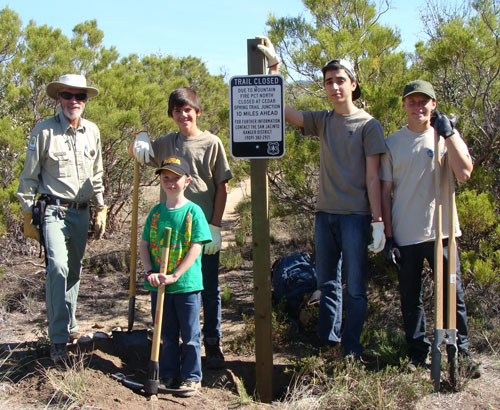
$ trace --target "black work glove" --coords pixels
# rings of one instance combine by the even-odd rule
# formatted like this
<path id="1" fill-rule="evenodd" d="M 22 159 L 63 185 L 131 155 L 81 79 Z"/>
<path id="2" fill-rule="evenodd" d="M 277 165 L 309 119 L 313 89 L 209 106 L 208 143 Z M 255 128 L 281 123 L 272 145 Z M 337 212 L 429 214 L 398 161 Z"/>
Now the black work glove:
<path id="1" fill-rule="evenodd" d="M 401 260 L 400 250 L 399 249 L 393 237 L 386 237 L 386 241 L 385 246 L 383 252 L 385 259 L 388 262 L 395 265 L 398 269 L 400 268 Z"/>
<path id="2" fill-rule="evenodd" d="M 455 116 L 450 120 L 445 114 L 441 113 L 437 110 L 431 115 L 430 125 L 436 130 L 438 134 L 442 136 L 446 139 L 454 134 L 454 127 L 459 116 Z"/>

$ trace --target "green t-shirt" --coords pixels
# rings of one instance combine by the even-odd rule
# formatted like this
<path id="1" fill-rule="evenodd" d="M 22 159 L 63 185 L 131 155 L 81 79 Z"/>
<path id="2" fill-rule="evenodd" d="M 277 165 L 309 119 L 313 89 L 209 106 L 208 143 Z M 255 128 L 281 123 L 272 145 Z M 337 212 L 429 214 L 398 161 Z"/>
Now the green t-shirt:
<path id="1" fill-rule="evenodd" d="M 209 227 L 201 207 L 190 201 L 185 205 L 176 209 L 168 209 L 163 202 L 153 207 L 146 220 L 142 236 L 143 240 L 149 242 L 149 248 L 152 267 L 158 272 L 160 271 L 162 251 L 163 232 L 165 227 L 172 227 L 167 274 L 172 274 L 179 265 L 190 248 L 192 243 L 198 242 L 207 243 L 212 240 Z M 165 287 L 165 293 L 185 293 L 203 290 L 201 263 L 202 250 L 199 256 L 187 271 L 180 277 L 176 283 Z M 144 279 L 145 288 L 156 292 L 158 287 L 153 287 Z"/>

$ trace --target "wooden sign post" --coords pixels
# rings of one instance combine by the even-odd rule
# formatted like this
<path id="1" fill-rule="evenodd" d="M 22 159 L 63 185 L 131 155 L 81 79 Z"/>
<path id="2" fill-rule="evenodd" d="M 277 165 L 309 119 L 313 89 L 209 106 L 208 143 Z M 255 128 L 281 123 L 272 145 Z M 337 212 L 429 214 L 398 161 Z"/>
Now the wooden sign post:
<path id="1" fill-rule="evenodd" d="M 272 340 L 272 312 L 270 271 L 271 267 L 270 260 L 269 207 L 269 197 L 267 173 L 268 159 L 251 159 L 251 184 L 252 218 L 253 258 L 254 280 L 254 301 L 256 374 L 256 389 L 260 400 L 267 403 L 272 402 L 272 381 L 273 363 Z M 257 45 L 263 42 L 259 39 L 248 39 L 247 44 L 248 75 L 265 74 L 265 59 L 263 54 L 257 49 Z"/>

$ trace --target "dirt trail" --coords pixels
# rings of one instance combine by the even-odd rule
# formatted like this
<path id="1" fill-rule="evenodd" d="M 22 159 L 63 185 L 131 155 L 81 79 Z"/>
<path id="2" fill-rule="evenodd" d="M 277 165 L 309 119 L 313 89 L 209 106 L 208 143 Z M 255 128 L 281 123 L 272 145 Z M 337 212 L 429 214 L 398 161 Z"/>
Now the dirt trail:
<path id="1" fill-rule="evenodd" d="M 222 225 L 222 236 L 223 240 L 222 245 L 222 249 L 226 249 L 229 244 L 234 244 L 235 240 L 235 230 L 234 228 L 239 214 L 236 211 L 236 206 L 243 200 L 249 197 L 251 193 L 250 190 L 250 180 L 246 179 L 240 183 L 235 187 L 231 188 L 228 194 Z"/>

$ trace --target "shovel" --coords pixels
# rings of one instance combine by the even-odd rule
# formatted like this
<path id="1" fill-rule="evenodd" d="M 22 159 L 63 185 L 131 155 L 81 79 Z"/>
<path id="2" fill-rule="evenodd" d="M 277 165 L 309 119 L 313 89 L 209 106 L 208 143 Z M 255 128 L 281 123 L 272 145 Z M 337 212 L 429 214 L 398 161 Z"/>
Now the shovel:
<path id="1" fill-rule="evenodd" d="M 435 311 L 434 322 L 435 320 L 434 339 L 432 346 L 431 365 L 431 377 L 433 381 L 434 391 L 438 392 L 440 388 L 441 364 L 441 353 L 438 346 L 445 344 L 448 357 L 450 380 L 452 385 L 456 385 L 457 375 L 456 357 L 457 349 L 456 306 L 456 250 L 455 227 L 455 183 L 450 161 L 447 161 L 449 178 L 449 220 L 448 227 L 449 233 L 448 246 L 447 293 L 446 322 L 448 328 L 444 330 L 443 319 L 444 305 L 443 264 L 442 221 L 442 205 L 440 187 L 440 157 L 441 147 L 439 134 L 435 131 L 435 145 L 434 154 L 435 176 L 435 247 L 434 251 Z M 458 116 L 454 116 L 451 122 L 456 123 Z"/>
<path id="2" fill-rule="evenodd" d="M 132 210 L 130 249 L 130 267 L 129 290 L 128 323 L 127 333 L 119 330 L 112 332 L 114 345 L 121 347 L 148 347 L 148 334 L 147 329 L 131 331 L 134 325 L 135 311 L 136 285 L 137 251 L 138 207 L 139 185 L 139 175 L 140 165 L 138 161 L 134 159 L 134 174 L 133 187 Z"/>
<path id="3" fill-rule="evenodd" d="M 128 332 L 131 332 L 133 327 L 135 315 L 136 282 L 137 252 L 137 238 L 138 216 L 138 199 L 139 177 L 139 162 L 134 159 L 134 172 L 133 187 L 132 210 L 131 230 L 130 253 L 130 269 L 129 292 L 128 324 Z"/>
<path id="4" fill-rule="evenodd" d="M 163 309 L 165 290 L 165 285 L 158 287 L 158 291 L 156 309 L 154 321 L 154 329 L 152 343 L 150 362 L 148 368 L 148 378 L 146 383 L 142 384 L 128 378 L 121 373 L 115 373 L 112 377 L 133 390 L 142 390 L 149 395 L 155 395 L 159 392 L 164 393 L 170 393 L 179 392 L 178 389 L 159 388 L 159 355 L 161 334 L 163 315 Z M 171 235 L 171 227 L 165 227 L 164 230 L 162 245 L 162 256 L 161 260 L 160 273 L 165 274 L 167 273 Z"/>

